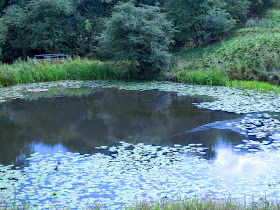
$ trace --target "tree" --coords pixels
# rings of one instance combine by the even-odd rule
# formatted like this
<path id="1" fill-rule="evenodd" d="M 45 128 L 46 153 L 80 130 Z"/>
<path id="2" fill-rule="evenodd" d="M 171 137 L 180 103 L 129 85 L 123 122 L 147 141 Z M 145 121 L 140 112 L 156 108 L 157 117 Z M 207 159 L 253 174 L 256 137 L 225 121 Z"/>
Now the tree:
<path id="1" fill-rule="evenodd" d="M 202 21 L 203 23 L 204 37 L 210 38 L 210 40 L 215 40 L 216 38 L 225 34 L 234 28 L 236 21 L 232 18 L 230 14 L 220 8 L 214 8 L 210 10 L 209 10 L 206 15 L 201 16 Z"/>
<path id="2" fill-rule="evenodd" d="M 250 12 L 253 13 L 258 14 L 260 13 L 269 7 L 279 4 L 279 0 L 249 0 L 250 2 Z"/>
<path id="3" fill-rule="evenodd" d="M 78 43 L 78 47 L 77 51 L 80 56 L 94 57 L 95 53 L 96 43 L 96 33 L 95 29 L 89 19 L 85 19 L 84 21 L 84 17 L 81 17 L 83 21 L 83 24 L 79 25 L 80 36 L 79 34 L 77 45 Z"/>
<path id="4" fill-rule="evenodd" d="M 115 8 L 111 18 L 107 23 L 106 28 L 99 38 L 100 44 L 98 50 L 103 57 L 115 60 L 126 60 L 134 62 L 135 61 L 138 65 L 139 74 L 152 73 L 158 73 L 160 70 L 168 68 L 171 61 L 171 55 L 168 51 L 169 47 L 172 43 L 172 38 L 175 31 L 172 24 L 166 19 L 165 15 L 161 13 L 159 8 L 154 6 L 142 6 L 136 7 L 134 3 L 130 2 L 118 4 Z"/>
<path id="5" fill-rule="evenodd" d="M 246 18 L 248 11 L 249 4 L 248 0 L 179 0 L 166 0 L 165 6 L 169 19 L 173 21 L 176 27 L 180 31 L 175 38 L 177 46 L 181 47 L 182 46 L 195 47 L 204 42 L 213 40 L 217 37 L 223 35 L 231 30 L 235 25 L 235 19 L 241 19 Z"/>
<path id="6" fill-rule="evenodd" d="M 72 0 L 33 0 L 28 5 L 28 11 L 27 20 L 28 26 L 27 30 L 29 30 L 31 36 L 30 45 L 31 49 L 36 50 L 42 52 L 50 53 L 52 52 L 56 53 L 63 52 L 71 53 L 75 48 L 77 40 L 77 34 L 75 29 L 77 28 L 77 23 L 75 17 L 76 12 Z"/>
<path id="7" fill-rule="evenodd" d="M 136 1 L 137 5 L 141 5 L 142 3 L 142 5 L 157 6 L 161 7 L 164 6 L 164 0 L 136 0 L 135 3 Z"/>
<path id="8" fill-rule="evenodd" d="M 225 0 L 226 6 L 225 4 L 225 9 L 231 16 L 233 18 L 238 21 L 242 21 L 246 19 L 248 15 L 250 5 L 250 1 L 248 0 Z"/>
<path id="9" fill-rule="evenodd" d="M 1 22 L 1 18 L 0 21 L 0 58 L 2 55 L 2 46 L 5 42 L 6 35 L 7 31 L 7 29 L 3 23 Z"/>
<path id="10" fill-rule="evenodd" d="M 0 25 L 2 26 L 0 29 L 1 33 L 3 36 L 2 40 L 5 40 L 5 42 L 0 43 L 2 51 L 2 53 L 1 60 L 7 62 L 7 61 L 11 61 L 23 55 L 22 49 L 26 47 L 24 42 L 22 42 L 18 41 L 23 39 L 23 36 L 27 37 L 27 34 L 24 35 L 23 32 L 25 28 L 26 24 L 23 24 L 24 14 L 24 10 L 18 6 L 17 5 L 15 6 L 11 6 L 6 9 L 3 17 L 0 21 Z"/>
<path id="11" fill-rule="evenodd" d="M 3 46 L 3 54 L 4 60 L 9 62 L 19 57 L 25 58 L 28 56 L 34 56 L 34 54 L 45 53 L 58 53 L 62 52 L 69 53 L 74 53 L 77 46 L 77 39 L 78 39 L 76 11 L 72 1 L 70 0 L 31 0 L 24 8 L 17 5 L 9 7 L 5 12 L 2 22 L 7 28 L 6 42 Z"/>
<path id="12" fill-rule="evenodd" d="M 0 3 L 0 14 L 4 8 L 8 5 L 8 0 L 1 0 Z"/>
<path id="13" fill-rule="evenodd" d="M 168 16 L 169 19 L 174 22 L 175 26 L 180 31 L 176 35 L 175 39 L 178 46 L 182 46 L 187 42 L 191 40 L 197 45 L 201 38 L 203 39 L 202 34 L 203 34 L 202 30 L 201 15 L 203 15 L 207 12 L 208 8 L 207 1 L 205 0 L 167 0 L 165 5 Z"/>

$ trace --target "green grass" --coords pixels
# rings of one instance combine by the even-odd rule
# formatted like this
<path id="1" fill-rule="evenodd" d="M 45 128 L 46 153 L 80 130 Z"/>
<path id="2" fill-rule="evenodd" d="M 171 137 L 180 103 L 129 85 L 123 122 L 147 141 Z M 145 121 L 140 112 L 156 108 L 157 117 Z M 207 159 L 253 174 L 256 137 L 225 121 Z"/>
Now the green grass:
<path id="1" fill-rule="evenodd" d="M 279 94 L 280 94 L 280 86 L 270 84 L 265 82 L 253 81 L 248 81 L 232 80 L 234 81 L 229 81 L 227 85 L 225 86 L 236 87 L 234 88 L 244 89 L 248 89 L 255 90 L 261 92 L 273 92 Z"/>
<path id="2" fill-rule="evenodd" d="M 280 86 L 271 84 L 266 82 L 254 81 L 231 80 L 228 77 L 225 72 L 218 70 L 195 70 L 191 71 L 187 70 L 184 70 L 177 73 L 177 81 L 179 82 L 193 84 L 204 85 L 217 86 L 221 86 L 234 87 L 240 89 L 248 89 L 255 90 L 261 92 L 267 93 L 268 92 L 272 92 L 278 94 L 280 94 Z"/>
<path id="3" fill-rule="evenodd" d="M 49 60 L 40 61 L 32 59 L 26 61 L 18 60 L 11 64 L 0 64 L 0 87 L 26 83 L 43 82 L 55 81 L 62 80 L 85 80 L 108 79 L 123 79 L 127 80 L 138 79 L 140 80 L 151 79 L 159 80 L 162 76 L 160 73 L 159 75 L 153 74 L 142 74 L 138 71 L 136 62 L 126 60 L 124 61 L 119 61 L 115 62 L 109 61 L 104 62 L 96 60 L 82 59 L 78 57 L 77 58 L 71 59 L 57 60 L 53 61 Z"/>
<path id="4" fill-rule="evenodd" d="M 194 197 L 194 198 L 175 201 L 170 201 L 162 200 L 155 202 L 138 202 L 122 209 L 129 210 L 280 210 L 280 203 L 276 200 L 274 201 L 261 198 L 257 201 L 253 198 L 249 201 L 244 199 L 241 201 L 235 201 L 229 198 L 229 199 L 218 200 L 214 200 L 210 198 L 202 198 L 204 199 Z M 29 203 L 25 203 L 22 207 L 14 206 L 11 208 L 0 208 L 4 210 L 12 209 L 16 210 L 17 209 L 34 209 L 34 207 L 31 207 Z M 89 205 L 87 209 L 100 210 L 109 209 L 101 204 L 92 204 L 94 205 Z M 50 205 L 49 209 L 55 209 L 58 207 Z M 71 209 L 66 206 L 62 209 Z"/>
<path id="5" fill-rule="evenodd" d="M 214 200 L 209 198 L 205 199 L 194 198 L 192 199 L 187 199 L 179 201 L 175 201 L 171 202 L 167 201 L 160 201 L 156 203 L 146 202 L 142 202 L 138 203 L 133 206 L 126 208 L 129 210 L 185 210 L 276 210 L 280 209 L 280 203 L 275 201 L 276 202 L 265 200 L 261 200 L 257 202 L 253 201 L 247 202 L 245 200 L 241 202 L 230 200 L 232 199 L 218 200 Z"/>
<path id="6" fill-rule="evenodd" d="M 229 80 L 225 73 L 220 71 L 210 70 L 202 70 L 190 71 L 184 70 L 186 71 L 182 71 L 177 74 L 177 81 L 180 82 L 186 83 L 203 85 L 218 86 L 224 86 L 228 84 Z"/>

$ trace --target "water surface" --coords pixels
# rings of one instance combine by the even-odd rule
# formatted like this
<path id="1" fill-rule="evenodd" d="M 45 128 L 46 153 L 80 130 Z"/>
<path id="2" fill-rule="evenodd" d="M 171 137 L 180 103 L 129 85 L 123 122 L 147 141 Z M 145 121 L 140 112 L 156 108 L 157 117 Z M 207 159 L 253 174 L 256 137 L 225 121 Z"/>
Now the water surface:
<path id="1" fill-rule="evenodd" d="M 53 83 L 29 85 L 35 88 L 42 87 L 50 90 L 44 93 L 28 93 L 25 86 L 15 87 L 2 98 L 15 98 L 0 105 L 0 207 L 20 207 L 27 202 L 32 207 L 46 209 L 51 207 L 62 208 L 89 208 L 98 203 L 110 209 L 118 209 L 139 200 L 175 199 L 179 196 L 223 199 L 229 196 L 234 199 L 250 198 L 253 194 L 257 200 L 269 195 L 280 199 L 279 165 L 280 129 L 279 103 L 276 96 L 253 94 L 249 97 L 238 90 L 222 87 L 186 86 L 182 84 L 158 83 L 151 85 L 147 83 L 135 83 L 121 84 L 130 91 L 113 88 L 117 82 L 104 83 L 104 88 L 100 88 L 104 82 L 60 82 L 60 86 L 72 88 L 60 88 Z M 162 91 L 154 90 L 157 86 Z"/>
<path id="2" fill-rule="evenodd" d="M 236 144 L 242 140 L 242 136 L 238 133 L 228 130 L 211 129 L 198 132 L 186 132 L 203 125 L 219 121 L 232 120 L 243 116 L 236 114 L 197 108 L 192 104 L 210 100 L 212 98 L 199 96 L 195 97 L 187 96 L 177 96 L 175 93 L 155 91 L 131 91 L 112 89 L 98 89 L 89 95 L 81 96 L 59 96 L 34 100 L 17 99 L 0 105 L 0 142 L 1 146 L 0 151 L 0 163 L 5 164 L 14 164 L 18 166 L 28 165 L 27 159 L 32 153 L 37 152 L 44 154 L 53 154 L 57 151 L 87 153 L 92 154 L 96 152 L 95 146 L 117 146 L 120 141 L 130 142 L 135 144 L 140 143 L 165 146 L 172 146 L 176 144 L 186 145 L 190 143 L 202 143 L 208 147 L 213 148 L 218 144 Z M 214 156 L 214 151 L 210 150 L 207 156 L 210 158 Z"/>

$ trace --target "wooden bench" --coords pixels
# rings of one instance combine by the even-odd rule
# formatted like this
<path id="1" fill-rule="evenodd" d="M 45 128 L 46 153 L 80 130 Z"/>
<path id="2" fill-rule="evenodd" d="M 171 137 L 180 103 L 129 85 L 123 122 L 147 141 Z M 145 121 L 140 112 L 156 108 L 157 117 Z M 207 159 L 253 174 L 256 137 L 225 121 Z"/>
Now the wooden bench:
<path id="1" fill-rule="evenodd" d="M 48 60 L 46 59 L 51 60 L 59 60 L 64 59 L 69 57 L 69 55 L 63 53 L 61 54 L 45 54 L 35 55 L 34 59 L 39 60 Z"/>

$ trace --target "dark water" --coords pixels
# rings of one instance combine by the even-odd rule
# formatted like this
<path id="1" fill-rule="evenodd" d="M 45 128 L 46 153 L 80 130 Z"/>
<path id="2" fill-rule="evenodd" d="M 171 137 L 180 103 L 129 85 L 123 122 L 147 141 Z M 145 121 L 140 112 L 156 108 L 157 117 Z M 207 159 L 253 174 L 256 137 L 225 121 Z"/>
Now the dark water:
<path id="1" fill-rule="evenodd" d="M 219 123 L 211 128 L 193 130 L 200 126 L 219 121 L 233 120 L 242 116 L 225 112 L 198 109 L 192 104 L 210 100 L 206 97 L 194 97 L 178 96 L 174 93 L 170 93 L 155 91 L 128 91 L 112 89 L 100 89 L 88 96 L 83 96 L 43 98 L 36 100 L 14 100 L 0 105 L 0 163 L 5 165 L 12 164 L 19 166 L 29 165 L 27 159 L 33 153 L 52 154 L 58 151 L 86 153 L 92 154 L 96 152 L 95 146 L 117 146 L 119 141 L 135 143 L 141 142 L 147 144 L 171 146 L 175 144 L 186 145 L 190 143 L 201 143 L 210 149 L 206 156 L 209 160 L 215 156 L 215 148 L 223 146 L 227 147 L 240 142 L 243 137 L 237 132 L 227 129 L 219 129 L 224 123 Z"/>

